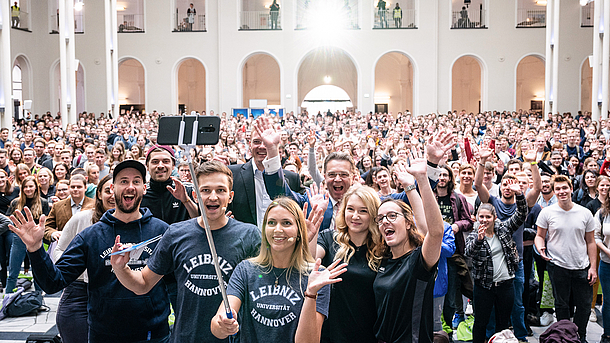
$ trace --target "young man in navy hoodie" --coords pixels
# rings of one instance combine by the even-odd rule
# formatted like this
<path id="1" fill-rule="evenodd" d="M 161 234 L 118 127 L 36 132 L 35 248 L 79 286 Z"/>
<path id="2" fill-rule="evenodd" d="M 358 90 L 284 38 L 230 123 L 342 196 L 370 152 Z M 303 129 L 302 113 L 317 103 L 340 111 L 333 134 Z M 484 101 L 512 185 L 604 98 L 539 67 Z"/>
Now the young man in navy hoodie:
<path id="1" fill-rule="evenodd" d="M 60 259 L 54 265 L 42 246 L 42 240 L 44 233 L 44 224 L 36 225 L 33 220 L 30 211 L 26 208 L 26 219 L 21 213 L 10 217 L 14 224 L 10 227 L 24 242 L 28 251 L 35 279 L 46 293 L 56 293 L 71 283 L 87 269 L 89 278 L 88 289 L 89 342 L 137 342 L 144 341 L 156 343 L 169 341 L 169 329 L 167 319 L 169 312 L 169 303 L 164 284 L 158 283 L 145 294 L 139 296 L 122 286 L 113 273 L 109 255 L 118 235 L 123 242 L 138 243 L 163 234 L 169 226 L 162 221 L 153 217 L 147 209 L 140 210 L 140 203 L 146 188 L 145 184 L 146 170 L 142 163 L 132 160 L 126 160 L 115 167 L 113 177 L 113 188 L 117 210 L 108 210 L 99 221 L 77 235 L 72 241 Z M 157 244 L 153 243 L 147 246 L 138 258 L 130 260 L 128 264 L 135 269 L 143 269 Z M 44 223 L 44 217 L 39 222 Z"/>

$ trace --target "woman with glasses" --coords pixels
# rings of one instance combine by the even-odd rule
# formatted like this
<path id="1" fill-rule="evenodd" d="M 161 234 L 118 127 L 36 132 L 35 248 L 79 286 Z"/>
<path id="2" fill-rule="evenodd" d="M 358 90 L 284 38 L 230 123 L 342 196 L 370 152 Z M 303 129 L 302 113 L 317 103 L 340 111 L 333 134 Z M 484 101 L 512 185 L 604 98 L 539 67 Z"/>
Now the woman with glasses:
<path id="1" fill-rule="evenodd" d="M 433 343 L 433 293 L 436 268 L 440 255 L 444 229 L 442 217 L 434 194 L 430 186 L 426 173 L 426 160 L 422 158 L 412 158 L 410 167 L 400 164 L 393 168 L 404 188 L 411 206 L 410 207 L 400 200 L 386 199 L 380 205 L 376 219 L 381 236 L 383 240 L 379 247 L 384 259 L 379 268 L 373 287 L 378 317 L 374 327 L 377 339 L 381 342 L 410 342 L 416 340 L 421 343 Z M 415 189 L 415 180 L 417 182 L 421 196 Z"/>
<path id="2" fill-rule="evenodd" d="M 495 332 L 499 332 L 509 327 L 514 300 L 514 291 L 513 280 L 520 261 L 515 242 L 512 238 L 513 233 L 525 222 L 528 210 L 526 201 L 519 184 L 516 180 L 508 179 L 506 184 L 510 190 L 515 193 L 517 207 L 515 213 L 507 220 L 503 222 L 497 219 L 495 207 L 488 203 L 480 204 L 474 229 L 466 240 L 465 255 L 473 258 L 472 274 L 474 281 L 475 322 L 473 332 L 473 343 L 483 343 L 487 341 L 486 330 L 492 310 L 495 306 L 495 317 L 496 323 Z"/>
<path id="3" fill-rule="evenodd" d="M 340 260 L 347 263 L 347 271 L 340 277 L 345 281 L 332 285 L 331 298 L 328 318 L 324 323 L 321 342 L 377 342 L 373 328 L 377 317 L 373 288 L 373 284 L 382 258 L 375 250 L 381 245 L 381 237 L 374 220 L 377 216 L 377 209 L 380 203 L 380 199 L 375 190 L 366 186 L 352 186 L 343 197 L 336 219 L 336 230 L 327 230 L 319 233 L 316 257 L 322 259 L 322 265 L 330 265 L 335 261 Z"/>

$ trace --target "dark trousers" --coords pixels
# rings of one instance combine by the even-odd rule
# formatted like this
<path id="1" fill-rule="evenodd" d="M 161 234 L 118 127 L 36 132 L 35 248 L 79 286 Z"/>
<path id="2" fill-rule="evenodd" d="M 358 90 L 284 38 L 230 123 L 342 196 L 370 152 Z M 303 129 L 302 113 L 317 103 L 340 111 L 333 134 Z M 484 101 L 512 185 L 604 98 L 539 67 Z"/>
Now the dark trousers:
<path id="1" fill-rule="evenodd" d="M 2 287 L 6 287 L 7 282 L 8 268 L 10 254 L 10 250 L 12 243 L 12 235 L 11 231 L 7 231 L 0 235 L 0 282 L 2 283 Z"/>
<path id="2" fill-rule="evenodd" d="M 472 299 L 472 280 L 470 274 L 469 269 L 463 256 L 457 253 L 447 259 L 448 281 L 448 289 L 445 298 L 443 310 L 443 316 L 446 323 L 450 324 L 455 313 L 464 314 L 463 307 L 462 295 L 466 296 L 467 298 Z"/>
<path id="3" fill-rule="evenodd" d="M 88 324 L 87 320 L 88 314 L 87 310 L 88 298 L 87 283 L 80 281 L 75 281 L 65 288 L 58 306 L 56 318 L 56 323 L 63 343 L 88 343 Z"/>
<path id="4" fill-rule="evenodd" d="M 581 338 L 586 337 L 586 331 L 589 317 L 591 312 L 592 292 L 592 286 L 589 285 L 588 276 L 588 268 L 577 270 L 571 270 L 563 268 L 549 262 L 547 268 L 553 289 L 553 293 L 555 300 L 555 312 L 558 321 L 564 319 L 570 319 L 570 298 L 572 295 L 576 310 L 574 314 L 573 321 L 578 328 L 578 332 Z"/>
<path id="5" fill-rule="evenodd" d="M 523 249 L 524 278 L 524 288 L 522 297 L 525 310 L 525 316 L 532 312 L 530 308 L 530 281 L 532 273 L 533 263 L 533 257 L 534 253 L 533 250 L 533 246 L 524 246 Z M 525 320 L 525 324 L 527 328 L 529 328 L 529 324 L 527 320 Z"/>
<path id="6" fill-rule="evenodd" d="M 498 284 L 494 284 L 491 289 L 487 289 L 476 283 L 474 286 L 474 313 L 475 319 L 473 331 L 473 343 L 484 343 L 487 341 L 486 330 L 492 310 L 495 308 L 495 314 L 496 324 L 495 333 L 503 330 L 509 328 L 510 324 L 511 313 L 513 308 L 514 298 L 514 286 L 513 279 L 509 279 Z"/>

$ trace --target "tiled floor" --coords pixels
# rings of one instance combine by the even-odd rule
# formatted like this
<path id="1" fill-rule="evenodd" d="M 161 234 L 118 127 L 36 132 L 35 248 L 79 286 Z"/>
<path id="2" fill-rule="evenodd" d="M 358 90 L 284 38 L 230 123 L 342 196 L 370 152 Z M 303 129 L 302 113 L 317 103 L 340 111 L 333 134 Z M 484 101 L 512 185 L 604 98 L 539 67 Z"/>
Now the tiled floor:
<path id="1" fill-rule="evenodd" d="M 0 343 L 23 343 L 30 334 L 35 333 L 44 333 L 50 330 L 55 330 L 55 318 L 57 307 L 59 300 L 59 294 L 49 296 L 45 296 L 45 304 L 50 307 L 50 311 L 40 313 L 36 316 L 16 318 L 7 318 L 0 321 Z M 587 333 L 587 339 L 589 343 L 599 343 L 601 335 L 603 331 L 602 327 L 597 323 L 589 322 Z M 535 336 L 527 338 L 530 343 L 538 343 L 538 338 L 546 329 L 546 327 L 532 327 Z M 598 316 L 600 315 L 598 308 Z"/>

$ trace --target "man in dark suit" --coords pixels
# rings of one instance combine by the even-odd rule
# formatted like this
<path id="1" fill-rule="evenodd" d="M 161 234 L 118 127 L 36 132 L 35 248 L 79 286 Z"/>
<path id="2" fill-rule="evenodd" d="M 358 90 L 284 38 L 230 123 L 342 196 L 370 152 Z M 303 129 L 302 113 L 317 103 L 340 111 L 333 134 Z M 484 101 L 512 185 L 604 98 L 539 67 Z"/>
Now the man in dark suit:
<path id="1" fill-rule="evenodd" d="M 249 145 L 251 151 L 252 157 L 247 163 L 238 165 L 228 165 L 233 174 L 233 190 L 235 195 L 233 200 L 228 209 L 231 211 L 235 219 L 246 223 L 250 223 L 256 225 L 261 228 L 265 211 L 273 199 L 269 197 L 265 188 L 263 176 L 264 167 L 263 162 L 267 156 L 267 150 L 262 142 L 261 136 L 255 131 L 253 131 Z M 296 192 L 302 192 L 299 174 L 288 171 L 284 171 L 284 177 L 291 189 Z"/>
<path id="2" fill-rule="evenodd" d="M 50 155 L 45 153 L 46 145 L 47 145 L 46 141 L 42 138 L 36 138 L 34 142 L 34 149 L 36 154 L 35 163 L 47 168 L 50 170 L 53 170 L 53 164 L 52 159 Z"/>
<path id="3" fill-rule="evenodd" d="M 83 210 L 93 209 L 95 204 L 95 200 L 85 196 L 86 186 L 87 182 L 84 176 L 78 174 L 71 177 L 70 182 L 70 197 L 54 204 L 49 215 L 45 221 L 45 229 L 44 236 L 45 240 L 50 241 L 59 240 L 64 227 L 74 214 Z"/>

